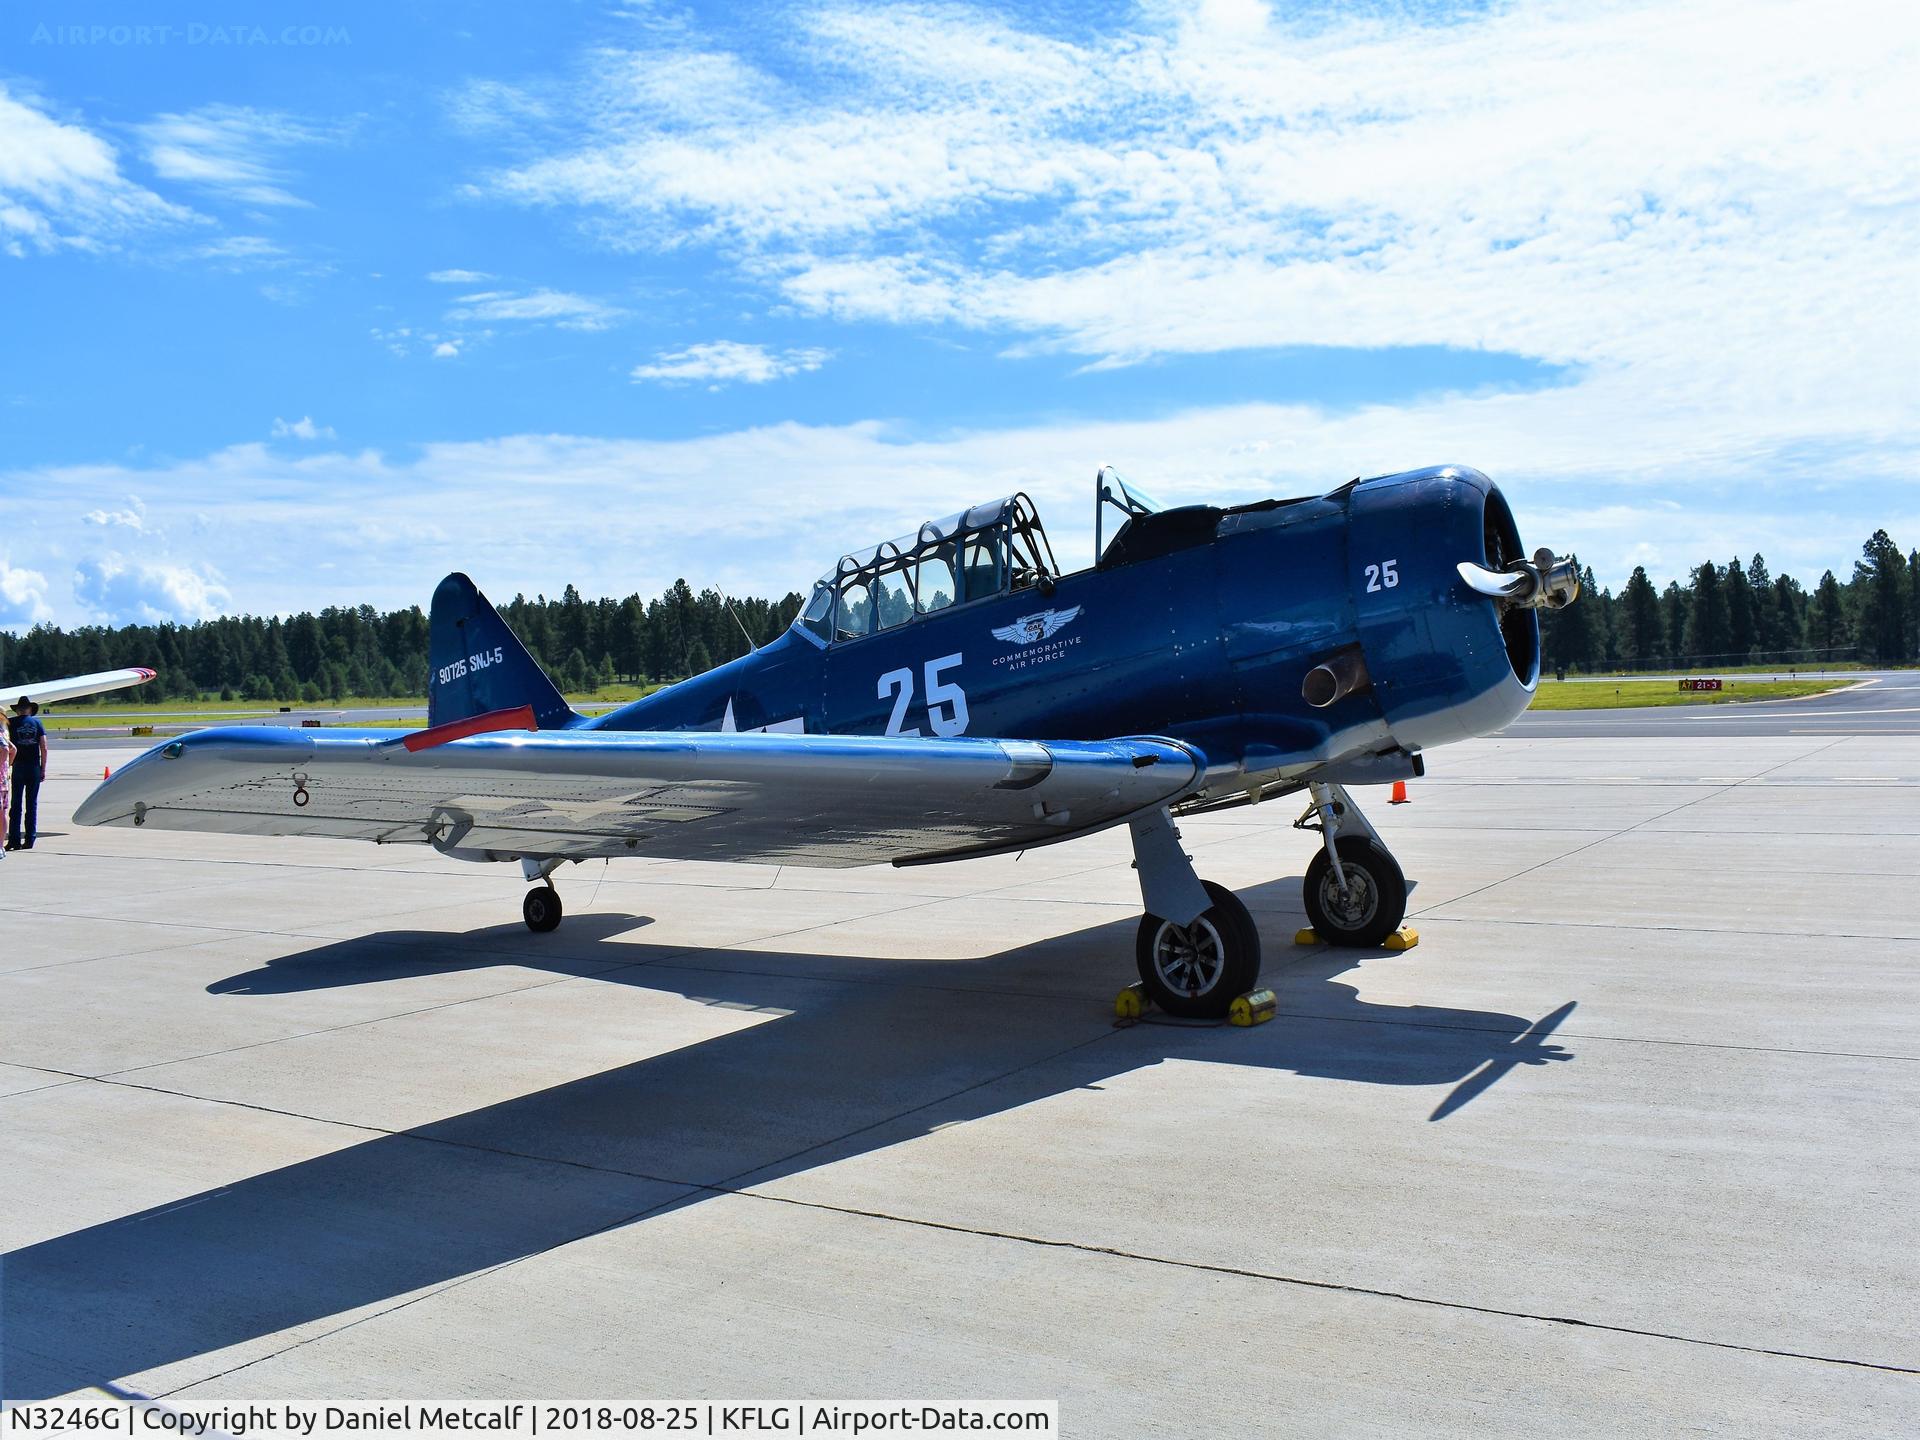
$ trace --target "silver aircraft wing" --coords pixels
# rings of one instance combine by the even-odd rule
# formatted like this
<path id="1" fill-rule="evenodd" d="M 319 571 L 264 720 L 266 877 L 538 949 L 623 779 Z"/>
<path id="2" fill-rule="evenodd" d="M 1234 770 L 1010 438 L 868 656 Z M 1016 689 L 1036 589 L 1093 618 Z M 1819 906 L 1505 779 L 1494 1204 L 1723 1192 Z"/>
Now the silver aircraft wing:
<path id="1" fill-rule="evenodd" d="M 77 823 L 262 835 L 309 835 L 428 845 L 467 858 L 647 856 L 837 867 L 928 860 L 1041 845 L 1106 827 L 1186 795 L 1198 782 L 1204 761 L 1185 744 L 1155 737 L 1086 742 L 699 732 L 493 731 L 423 745 L 419 735 L 230 726 L 196 732 L 151 749 L 100 784 L 75 812 Z"/>
<path id="2" fill-rule="evenodd" d="M 155 678 L 157 672 L 143 666 L 23 685 L 0 685 L 0 701 L 10 705 L 17 699 L 25 699 L 43 705 L 145 684 Z"/>

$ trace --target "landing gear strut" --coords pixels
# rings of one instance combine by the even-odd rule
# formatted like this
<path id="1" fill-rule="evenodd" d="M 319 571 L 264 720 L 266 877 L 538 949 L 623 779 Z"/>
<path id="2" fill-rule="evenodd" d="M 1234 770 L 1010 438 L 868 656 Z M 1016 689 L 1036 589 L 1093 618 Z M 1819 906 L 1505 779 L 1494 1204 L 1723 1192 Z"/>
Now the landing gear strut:
<path id="1" fill-rule="evenodd" d="M 1261 965 L 1259 932 L 1244 904 L 1226 887 L 1197 879 L 1190 858 L 1179 848 L 1177 832 L 1165 807 L 1131 823 L 1145 911 L 1135 941 L 1139 976 L 1152 1002 L 1171 1015 L 1195 1018 L 1223 1018 L 1235 998 L 1254 987 Z"/>
<path id="2" fill-rule="evenodd" d="M 1312 802 L 1295 827 L 1319 831 L 1324 846 L 1308 867 L 1303 884 L 1303 903 L 1310 923 L 1320 939 L 1332 945 L 1359 948 L 1376 948 L 1398 929 L 1405 917 L 1407 888 L 1401 868 L 1341 785 L 1315 782 L 1309 786 Z"/>
<path id="3" fill-rule="evenodd" d="M 564 912 L 560 897 L 550 878 L 552 872 L 562 861 L 558 859 L 537 860 L 526 856 L 522 861 L 523 872 L 528 880 L 541 882 L 528 890 L 523 900 L 523 919 L 530 930 L 536 933 L 552 932 L 561 922 Z"/>

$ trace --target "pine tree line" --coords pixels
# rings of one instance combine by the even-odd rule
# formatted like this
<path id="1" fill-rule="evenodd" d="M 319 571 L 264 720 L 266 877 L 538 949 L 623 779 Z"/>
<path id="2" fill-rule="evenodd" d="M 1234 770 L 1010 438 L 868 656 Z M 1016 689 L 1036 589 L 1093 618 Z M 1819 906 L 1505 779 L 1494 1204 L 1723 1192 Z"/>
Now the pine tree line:
<path id="1" fill-rule="evenodd" d="M 1845 584 L 1828 570 L 1810 593 L 1790 575 L 1771 576 L 1762 555 L 1695 567 L 1686 588 L 1674 581 L 1658 592 L 1641 566 L 1616 595 L 1597 586 L 1588 567 L 1579 603 L 1544 618 L 1544 659 L 1550 669 L 1625 669 L 1765 663 L 1811 666 L 1851 659 L 1884 666 L 1920 660 L 1920 551 L 1903 555 L 1884 529 L 1875 531 Z M 384 613 L 363 605 L 281 617 L 237 616 L 189 624 L 63 627 L 40 624 L 21 636 L 0 632 L 0 695 L 7 684 L 134 666 L 154 668 L 155 682 L 108 698 L 118 703 L 202 697 L 310 702 L 347 696 L 417 697 L 425 692 L 428 620 L 418 606 Z M 509 623 L 565 691 L 581 694 L 613 683 L 663 681 L 700 673 L 775 638 L 799 612 L 802 596 L 732 598 L 677 581 L 661 597 L 586 600 L 570 584 L 558 599 L 518 596 L 502 609 Z"/>
<path id="2" fill-rule="evenodd" d="M 1901 553 L 1884 528 L 1868 539 L 1848 581 L 1843 583 L 1829 569 L 1810 593 L 1790 575 L 1772 576 L 1761 554 L 1744 561 L 1737 555 L 1725 566 L 1709 561 L 1694 568 L 1684 589 L 1676 580 L 1657 592 L 1642 566 L 1636 568 L 1618 595 L 1595 586 L 1590 567 L 1583 573 L 1583 595 L 1571 608 L 1543 617 L 1543 655 L 1548 669 L 1614 670 L 1766 663 L 1810 667 L 1855 660 L 1874 665 L 1900 665 L 1920 660 L 1920 551 Z"/>
<path id="3" fill-rule="evenodd" d="M 39 624 L 22 636 L 0 633 L 0 694 L 8 684 L 136 666 L 154 668 L 158 678 L 141 688 L 102 697 L 116 703 L 202 698 L 315 702 L 349 696 L 418 697 L 425 693 L 428 664 L 428 619 L 418 606 L 384 613 L 364 605 L 282 617 L 238 616 L 188 624 L 63 627 Z M 636 595 L 587 601 L 570 584 L 558 599 L 518 596 L 501 610 L 511 626 L 564 691 L 581 694 L 615 683 L 665 681 L 703 672 L 777 636 L 789 625 L 803 601 L 796 592 L 778 600 L 748 597 L 728 599 L 710 588 L 697 594 L 681 579 L 655 600 Z"/>

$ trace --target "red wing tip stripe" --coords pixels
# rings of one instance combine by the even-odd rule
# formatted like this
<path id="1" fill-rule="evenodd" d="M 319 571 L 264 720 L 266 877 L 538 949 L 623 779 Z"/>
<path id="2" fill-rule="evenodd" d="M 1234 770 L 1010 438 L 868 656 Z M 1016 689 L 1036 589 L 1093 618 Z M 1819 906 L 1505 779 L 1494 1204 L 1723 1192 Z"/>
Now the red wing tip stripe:
<path id="1" fill-rule="evenodd" d="M 155 678 L 156 674 L 154 670 L 143 667 L 136 667 L 143 680 L 151 680 Z"/>
<path id="2" fill-rule="evenodd" d="M 533 730 L 537 728 L 537 719 L 530 704 L 514 708 L 494 711 L 437 726 L 403 737 L 403 745 L 410 752 L 416 752 L 472 735 L 505 730 Z"/>

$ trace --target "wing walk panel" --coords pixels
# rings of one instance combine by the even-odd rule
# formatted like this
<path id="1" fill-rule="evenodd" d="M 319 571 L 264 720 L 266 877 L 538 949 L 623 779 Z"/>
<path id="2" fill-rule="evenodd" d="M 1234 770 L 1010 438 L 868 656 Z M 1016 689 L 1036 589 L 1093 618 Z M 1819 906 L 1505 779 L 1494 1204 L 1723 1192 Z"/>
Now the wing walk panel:
<path id="1" fill-rule="evenodd" d="M 154 748 L 97 788 L 75 813 L 78 822 L 266 835 L 319 835 L 394 843 L 427 843 L 471 858 L 641 856 L 838 867 L 1048 843 L 1096 830 L 1182 796 L 1198 781 L 1202 760 L 1184 744 L 1154 737 L 1084 742 L 692 732 L 502 731 L 457 739 L 415 753 L 389 732 L 304 732 L 264 726 L 206 730 Z"/>

